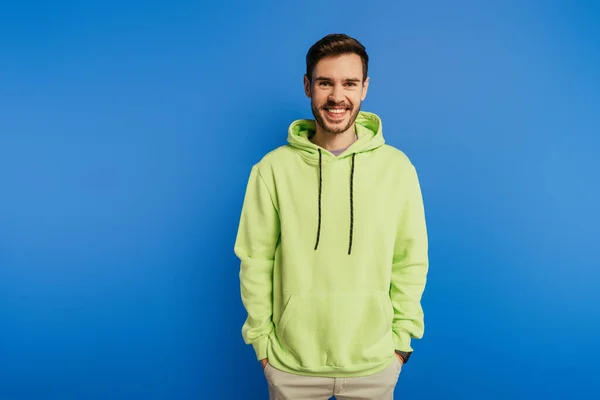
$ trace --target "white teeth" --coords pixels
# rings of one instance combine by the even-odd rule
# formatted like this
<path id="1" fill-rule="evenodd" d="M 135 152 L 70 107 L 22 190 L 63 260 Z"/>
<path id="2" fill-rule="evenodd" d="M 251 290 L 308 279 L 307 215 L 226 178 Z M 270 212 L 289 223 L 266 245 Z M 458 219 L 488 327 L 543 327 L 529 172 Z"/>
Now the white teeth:
<path id="1" fill-rule="evenodd" d="M 347 110 L 343 109 L 329 109 L 328 111 L 332 113 L 343 113 Z"/>

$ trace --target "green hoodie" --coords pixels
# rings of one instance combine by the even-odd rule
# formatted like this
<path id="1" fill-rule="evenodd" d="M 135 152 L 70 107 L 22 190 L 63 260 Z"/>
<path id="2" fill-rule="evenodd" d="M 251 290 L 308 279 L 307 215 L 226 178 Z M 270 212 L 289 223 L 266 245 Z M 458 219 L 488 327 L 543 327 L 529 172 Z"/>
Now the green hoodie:
<path id="1" fill-rule="evenodd" d="M 423 337 L 424 318 L 421 302 L 428 269 L 428 245 L 423 203 L 416 170 L 404 153 L 385 143 L 380 117 L 372 113 L 360 112 L 354 126 L 359 139 L 337 157 L 308 140 L 315 130 L 315 120 L 296 120 L 289 126 L 288 144 L 271 151 L 252 167 L 243 204 L 234 251 L 241 261 L 240 269 L 241 297 L 248 316 L 241 330 L 246 344 L 251 344 L 259 361 L 266 358 L 273 367 L 291 373 L 314 376 L 344 377 L 363 376 L 381 371 L 395 359 L 394 350 L 412 352 L 411 339 Z"/>

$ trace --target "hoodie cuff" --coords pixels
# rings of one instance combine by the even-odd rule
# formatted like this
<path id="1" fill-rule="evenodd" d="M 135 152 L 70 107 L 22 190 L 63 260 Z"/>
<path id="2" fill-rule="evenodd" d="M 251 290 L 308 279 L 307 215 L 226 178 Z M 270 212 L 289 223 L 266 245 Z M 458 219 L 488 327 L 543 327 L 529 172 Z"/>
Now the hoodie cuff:
<path id="1" fill-rule="evenodd" d="M 268 335 L 264 335 L 254 342 L 253 341 L 252 345 L 256 354 L 256 356 L 259 361 L 267 358 L 267 349 L 269 341 L 269 339 Z"/>
<path id="2" fill-rule="evenodd" d="M 410 346 L 411 340 L 410 334 L 405 331 L 400 330 L 398 331 L 394 331 L 393 334 L 394 339 L 395 349 L 396 350 L 404 352 L 409 352 L 409 353 L 413 351 L 412 347 Z"/>

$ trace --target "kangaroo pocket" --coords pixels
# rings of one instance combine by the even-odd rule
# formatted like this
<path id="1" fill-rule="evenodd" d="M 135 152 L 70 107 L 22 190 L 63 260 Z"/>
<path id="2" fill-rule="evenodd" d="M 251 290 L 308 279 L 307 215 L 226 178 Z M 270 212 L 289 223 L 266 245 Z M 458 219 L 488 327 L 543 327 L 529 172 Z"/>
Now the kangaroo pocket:
<path id="1" fill-rule="evenodd" d="M 301 294 L 285 295 L 287 303 L 276 327 L 277 338 L 282 350 L 300 367 L 315 368 L 324 366 L 341 367 L 356 365 L 377 363 L 389 358 L 393 351 L 392 322 L 393 314 L 387 293 L 374 293 L 328 294 Z"/>

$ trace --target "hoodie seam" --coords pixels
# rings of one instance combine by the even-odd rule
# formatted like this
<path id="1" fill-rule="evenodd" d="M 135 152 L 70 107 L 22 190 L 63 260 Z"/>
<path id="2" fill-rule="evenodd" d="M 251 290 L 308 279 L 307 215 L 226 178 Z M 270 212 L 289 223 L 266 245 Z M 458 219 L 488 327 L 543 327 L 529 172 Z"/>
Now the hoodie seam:
<path id="1" fill-rule="evenodd" d="M 257 165 L 257 170 L 258 176 L 261 182 L 267 191 L 270 200 L 274 208 L 279 215 L 279 210 L 274 201 L 271 192 L 262 175 L 262 173 L 259 167 Z"/>

